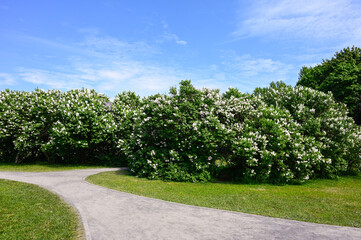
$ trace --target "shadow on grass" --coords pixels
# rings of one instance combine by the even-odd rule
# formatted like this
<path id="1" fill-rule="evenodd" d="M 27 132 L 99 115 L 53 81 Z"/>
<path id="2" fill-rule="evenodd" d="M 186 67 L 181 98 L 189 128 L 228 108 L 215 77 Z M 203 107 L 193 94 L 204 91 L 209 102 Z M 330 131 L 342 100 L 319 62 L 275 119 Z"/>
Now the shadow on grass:
<path id="1" fill-rule="evenodd" d="M 114 173 L 117 175 L 130 175 L 130 174 L 129 170 L 119 170 Z"/>
<path id="2" fill-rule="evenodd" d="M 233 181 L 223 177 L 221 178 L 216 179 L 212 182 L 207 182 L 203 184 L 228 185 L 246 185 L 252 187 L 267 186 L 271 187 L 296 186 L 305 186 L 312 187 L 313 185 L 318 186 L 321 184 L 326 186 L 330 185 L 331 186 L 339 183 L 339 180 L 343 181 L 348 180 L 352 180 L 357 181 L 361 180 L 361 173 L 357 173 L 359 174 L 353 175 L 342 176 L 341 178 L 331 179 L 325 179 L 327 178 L 319 179 L 314 179 L 303 182 L 291 182 L 287 184 L 288 183 L 274 183 L 270 182 L 262 183 L 255 181 L 250 180 L 244 181 Z M 127 170 L 121 169 L 123 170 L 119 170 L 115 171 L 115 175 L 123 175 L 132 176 L 136 178 L 136 176 L 132 175 L 129 170 Z M 138 178 L 145 180 L 152 181 L 151 179 L 145 178 Z M 163 181 L 166 182 L 173 182 L 171 181 Z M 198 182 L 197 184 L 201 184 L 203 183 Z"/>
<path id="3" fill-rule="evenodd" d="M 251 186 L 253 185 L 255 186 L 262 185 L 279 186 L 283 186 L 287 184 L 277 184 L 265 183 L 261 183 L 253 181 L 242 182 L 240 181 L 233 181 L 222 179 L 217 179 L 213 182 L 197 182 L 197 184 L 208 184 L 227 185 L 247 185 Z M 132 175 L 131 174 L 129 170 L 127 170 L 121 169 L 123 170 L 119 170 L 115 171 L 115 175 L 123 175 L 132 176 L 136 178 L 138 178 L 136 176 Z M 139 179 L 148 180 L 148 181 L 152 181 L 153 180 L 143 177 L 139 177 Z M 165 182 L 175 182 L 173 181 L 162 181 Z M 161 181 L 163 180 L 157 179 L 157 181 Z M 189 182 L 187 183 L 191 183 L 193 182 Z M 178 182 L 181 183 L 183 182 Z"/>

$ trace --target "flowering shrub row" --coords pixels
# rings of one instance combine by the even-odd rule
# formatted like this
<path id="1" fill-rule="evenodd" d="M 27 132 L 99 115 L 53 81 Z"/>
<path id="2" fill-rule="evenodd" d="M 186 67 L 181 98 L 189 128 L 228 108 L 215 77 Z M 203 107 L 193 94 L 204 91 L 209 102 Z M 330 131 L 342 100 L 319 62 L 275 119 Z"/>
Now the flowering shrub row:
<path id="1" fill-rule="evenodd" d="M 137 127 L 131 136 L 131 140 L 127 150 L 129 158 L 129 164 L 131 171 L 138 176 L 156 179 L 160 179 L 180 181 L 209 181 L 214 177 L 215 169 L 215 160 L 222 158 L 225 153 L 223 150 L 228 135 L 227 130 L 219 119 L 218 114 L 221 110 L 222 98 L 218 91 L 210 90 L 198 91 L 186 81 L 182 82 L 178 93 L 176 89 L 172 87 L 170 96 L 164 95 L 156 95 L 143 99 L 143 102 L 135 119 Z"/>
<path id="2" fill-rule="evenodd" d="M 348 114 L 346 105 L 342 103 L 336 103 L 333 98 L 331 93 L 327 94 L 313 89 L 301 86 L 294 88 L 284 85 L 271 87 L 260 93 L 254 93 L 261 95 L 263 100 L 270 106 L 277 106 L 290 112 L 294 121 L 299 125 L 298 133 L 312 140 L 312 146 L 320 155 L 320 161 L 315 169 L 317 175 L 324 177 L 329 177 L 330 175 L 338 175 L 341 173 L 354 171 L 360 167 L 360 146 L 361 136 L 359 127 L 355 125 L 354 120 L 346 115 Z"/>
<path id="3" fill-rule="evenodd" d="M 345 106 L 334 101 L 331 95 L 301 87 L 294 88 L 280 84 L 269 88 L 257 89 L 253 95 L 240 94 L 237 89 L 230 89 L 222 95 L 218 91 L 205 89 L 197 90 L 187 81 L 183 81 L 178 92 L 173 88 L 170 95 L 156 95 L 144 99 L 136 120 L 136 128 L 127 149 L 130 160 L 131 171 L 138 176 L 159 179 L 183 181 L 208 181 L 215 177 L 222 170 L 232 177 L 241 180 L 255 180 L 261 182 L 282 182 L 303 181 L 311 178 L 326 177 L 331 178 L 360 168 L 360 149 L 361 145 L 360 130 L 347 115 Z"/>
<path id="4" fill-rule="evenodd" d="M 179 89 L 171 88 L 169 95 L 158 94 L 141 99 L 131 91 L 117 95 L 112 104 L 106 96 L 84 89 L 65 92 L 37 90 L 33 92 L 4 91 L 0 92 L 0 161 L 28 161 L 41 158 L 46 161 L 51 162 L 120 165 L 127 163 L 132 173 L 140 177 L 165 180 L 202 182 L 209 181 L 223 175 L 239 180 L 249 180 L 261 182 L 300 182 L 313 178 L 325 177 L 329 178 L 360 170 L 361 158 L 361 130 L 347 115 L 346 107 L 334 101 L 331 94 L 327 94 L 303 87 L 291 87 L 281 83 L 273 84 L 268 88 L 258 89 L 252 94 L 243 94 L 232 88 L 223 94 L 216 90 L 205 89 L 199 90 L 194 88 L 189 81 L 181 81 Z"/>
<path id="5" fill-rule="evenodd" d="M 0 92 L 0 155 L 1 161 L 29 162 L 37 160 L 46 161 L 52 163 L 93 164 L 112 165 L 121 163 L 124 158 L 120 159 L 120 151 L 116 148 L 118 133 L 122 131 L 121 126 L 115 117 L 119 115 L 117 109 L 111 110 L 109 98 L 92 90 L 73 90 L 63 93 L 59 91 L 51 91 L 45 92 L 36 88 L 34 92 L 4 91 Z"/>

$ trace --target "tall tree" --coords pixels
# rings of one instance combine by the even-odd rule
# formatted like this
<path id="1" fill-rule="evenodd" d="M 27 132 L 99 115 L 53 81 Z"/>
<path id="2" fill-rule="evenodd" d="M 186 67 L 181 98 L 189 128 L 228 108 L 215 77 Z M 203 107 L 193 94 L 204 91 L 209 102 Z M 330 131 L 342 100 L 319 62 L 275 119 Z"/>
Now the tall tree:
<path id="1" fill-rule="evenodd" d="M 335 99 L 346 104 L 349 110 L 349 115 L 353 117 L 357 124 L 361 124 L 360 110 L 358 109 L 358 105 L 361 104 L 361 100 L 359 96 L 361 95 L 361 48 L 353 46 L 352 48 L 348 47 L 338 52 L 329 60 L 327 59 L 322 61 L 322 63 L 314 67 L 303 67 L 300 71 L 297 85 L 301 85 L 325 92 L 331 91 L 334 95 Z"/>

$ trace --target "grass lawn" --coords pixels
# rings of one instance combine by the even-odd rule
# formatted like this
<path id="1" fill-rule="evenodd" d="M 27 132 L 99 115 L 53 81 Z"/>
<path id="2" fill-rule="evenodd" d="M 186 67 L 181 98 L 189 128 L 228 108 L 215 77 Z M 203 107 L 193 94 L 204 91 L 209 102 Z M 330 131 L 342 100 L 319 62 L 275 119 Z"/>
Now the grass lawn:
<path id="1" fill-rule="evenodd" d="M 103 168 L 100 166 L 91 166 L 71 165 L 50 164 L 41 163 L 33 164 L 18 164 L 0 163 L 0 171 L 10 171 L 31 172 L 37 172 L 56 171 L 75 170 L 84 169 L 99 168 Z"/>
<path id="2" fill-rule="evenodd" d="M 61 240 L 72 239 L 78 239 L 83 235 L 83 231 L 79 227 L 80 220 L 78 216 L 72 208 L 64 202 L 56 195 L 46 190 L 35 185 L 24 183 L 0 179 L 0 239 L 14 240 L 31 239 L 45 239 L 50 240 L 57 239 Z"/>
<path id="3" fill-rule="evenodd" d="M 166 182 L 155 180 L 142 179 L 127 175 L 122 171 L 116 172 L 104 172 L 90 176 L 86 179 L 91 183 L 121 191 L 154 198 L 186 204 L 255 214 L 310 222 L 357 227 L 361 227 L 361 176 L 352 176 L 342 177 L 337 180 L 313 180 L 301 185 L 289 185 L 279 186 L 267 184 L 244 184 L 222 183 L 192 183 Z"/>

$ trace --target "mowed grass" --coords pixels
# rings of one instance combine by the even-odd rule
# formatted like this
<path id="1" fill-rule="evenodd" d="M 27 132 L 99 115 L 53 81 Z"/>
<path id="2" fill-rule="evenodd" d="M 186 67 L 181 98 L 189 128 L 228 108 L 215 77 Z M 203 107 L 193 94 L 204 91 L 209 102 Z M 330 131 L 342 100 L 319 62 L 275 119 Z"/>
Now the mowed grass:
<path id="1" fill-rule="evenodd" d="M 18 164 L 0 163 L 0 171 L 9 171 L 30 172 L 39 172 L 56 171 L 77 170 L 83 169 L 102 168 L 101 166 L 92 166 L 74 165 L 70 165 L 50 164 L 41 163 L 31 164 Z"/>
<path id="2" fill-rule="evenodd" d="M 43 239 L 51 240 L 56 239 L 62 240 L 73 239 L 79 239 L 83 234 L 79 227 L 79 218 L 75 211 L 68 205 L 64 202 L 56 195 L 46 190 L 35 185 L 0 179 L 0 239 L 12 240 Z"/>
<path id="3" fill-rule="evenodd" d="M 149 180 L 127 175 L 122 171 L 116 172 L 104 172 L 90 176 L 86 179 L 91 183 L 117 190 L 143 196 L 191 205 L 235 211 L 254 214 L 311 222 L 356 227 L 361 227 L 361 175 L 342 177 L 337 180 L 313 180 L 301 185 L 285 185 L 281 186 L 266 184 L 245 184 L 223 183 L 194 183 L 166 182 L 155 180 Z"/>

